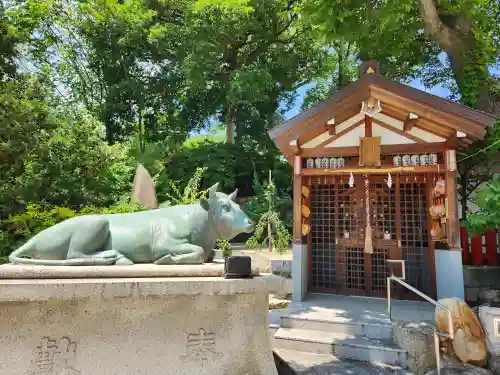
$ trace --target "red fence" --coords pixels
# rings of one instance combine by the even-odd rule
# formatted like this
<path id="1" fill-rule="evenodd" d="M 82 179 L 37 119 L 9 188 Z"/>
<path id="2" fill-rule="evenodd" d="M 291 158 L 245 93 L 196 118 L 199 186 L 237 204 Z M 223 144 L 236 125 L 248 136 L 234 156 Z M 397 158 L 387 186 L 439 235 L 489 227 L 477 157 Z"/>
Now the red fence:
<path id="1" fill-rule="evenodd" d="M 490 230 L 481 235 L 469 238 L 466 228 L 462 227 L 461 226 L 460 231 L 463 265 L 486 266 L 496 266 L 500 265 L 500 256 L 499 237 L 498 239 L 499 232 L 496 230 Z"/>

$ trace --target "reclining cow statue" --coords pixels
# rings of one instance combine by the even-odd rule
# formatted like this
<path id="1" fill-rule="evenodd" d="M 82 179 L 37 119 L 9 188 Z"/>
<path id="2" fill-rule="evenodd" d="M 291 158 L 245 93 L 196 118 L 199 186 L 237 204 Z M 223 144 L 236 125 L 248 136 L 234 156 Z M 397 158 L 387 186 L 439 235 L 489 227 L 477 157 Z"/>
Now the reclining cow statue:
<path id="1" fill-rule="evenodd" d="M 160 265 L 171 264 L 201 264 L 213 258 L 213 249 L 217 239 L 231 239 L 242 232 L 249 233 L 253 230 L 253 225 L 246 215 L 234 201 L 237 191 L 229 195 L 217 192 L 218 183 L 208 190 L 208 199 L 203 198 L 196 204 L 182 205 L 131 213 L 103 215 L 88 215 L 71 218 L 46 229 L 36 235 L 10 255 L 9 259 L 12 264 L 43 265 L 73 265 L 77 266 L 90 265 L 127 265 L 137 263 L 152 263 Z"/>

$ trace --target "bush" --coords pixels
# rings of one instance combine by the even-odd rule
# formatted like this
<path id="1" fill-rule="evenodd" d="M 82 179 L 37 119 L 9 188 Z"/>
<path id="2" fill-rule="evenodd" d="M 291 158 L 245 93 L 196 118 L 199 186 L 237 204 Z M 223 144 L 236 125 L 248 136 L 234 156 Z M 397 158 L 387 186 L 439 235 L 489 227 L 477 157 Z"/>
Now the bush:
<path id="1" fill-rule="evenodd" d="M 500 229 L 500 174 L 496 174 L 490 182 L 483 188 L 479 192 L 473 202 L 478 206 L 479 210 L 477 212 L 467 215 L 467 220 L 465 224 L 472 235 L 481 234 L 490 229 Z"/>
<path id="2" fill-rule="evenodd" d="M 83 109 L 71 105 L 59 106 L 51 98 L 50 93 L 35 79 L 28 76 L 19 78 L 19 82 L 0 82 L 0 172 L 0 220 L 25 209 L 24 202 L 31 202 L 43 205 L 68 207 L 78 209 L 87 205 L 108 206 L 117 202 L 124 193 L 131 191 L 131 182 L 136 164 L 128 154 L 128 146 L 119 144 L 110 146 L 105 142 L 102 132 L 102 124 Z"/>
<path id="3" fill-rule="evenodd" d="M 216 245 L 222 252 L 222 256 L 225 257 L 231 256 L 232 254 L 232 247 L 228 240 L 218 239 Z"/>
<path id="4" fill-rule="evenodd" d="M 166 195 L 161 197 L 162 191 L 170 191 L 168 180 L 174 180 L 179 188 L 186 186 L 189 178 L 199 166 L 206 167 L 201 187 L 205 189 L 219 182 L 219 191 L 230 192 L 237 188 L 239 197 L 250 196 L 254 194 L 252 183 L 254 168 L 261 179 L 265 178 L 269 169 L 273 171 L 276 182 L 281 186 L 291 186 L 291 179 L 292 175 L 291 168 L 287 163 L 279 158 L 276 152 L 259 153 L 254 150 L 250 150 L 244 145 L 212 142 L 208 140 L 203 142 L 192 144 L 190 148 L 184 148 L 172 156 L 166 165 L 164 170 L 157 179 L 157 189 L 160 201 L 167 199 Z"/>

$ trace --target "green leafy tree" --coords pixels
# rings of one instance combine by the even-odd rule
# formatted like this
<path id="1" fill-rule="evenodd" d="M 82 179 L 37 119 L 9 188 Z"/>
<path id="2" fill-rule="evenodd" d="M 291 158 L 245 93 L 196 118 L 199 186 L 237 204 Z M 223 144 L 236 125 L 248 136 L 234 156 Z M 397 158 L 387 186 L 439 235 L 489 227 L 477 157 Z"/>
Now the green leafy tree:
<path id="1" fill-rule="evenodd" d="M 500 229 L 500 174 L 496 174 L 491 182 L 487 183 L 485 187 L 480 190 L 474 201 L 479 208 L 477 212 L 467 215 L 467 225 L 472 235 L 484 233 L 484 231 L 492 229 Z"/>
<path id="2" fill-rule="evenodd" d="M 135 164 L 127 164 L 128 156 L 128 150 L 124 145 L 120 144 L 109 146 L 104 139 L 102 132 L 102 124 L 85 111 L 81 110 L 68 111 L 66 107 L 62 108 L 57 107 L 49 112 L 48 120 L 56 125 L 54 129 L 41 137 L 38 141 L 43 147 L 33 152 L 29 152 L 27 157 L 24 161 L 24 170 L 18 185 L 22 192 L 21 200 L 33 202 L 46 202 L 53 205 L 72 207 L 80 207 L 88 205 L 108 206 L 120 200 L 123 194 L 130 191 Z"/>
<path id="3" fill-rule="evenodd" d="M 327 57 L 322 68 L 314 79 L 314 86 L 307 90 L 301 109 L 304 110 L 325 100 L 336 91 L 344 87 L 353 82 L 357 79 L 357 68 L 358 64 L 357 59 L 357 48 L 355 43 L 351 42 L 336 41 L 326 41 L 324 46 L 327 50 Z"/>
<path id="4" fill-rule="evenodd" d="M 249 134 L 254 138 L 266 138 L 264 130 L 275 125 L 275 114 L 281 102 L 289 99 L 288 95 L 301 85 L 307 83 L 312 78 L 324 55 L 312 37 L 308 26 L 297 22 L 297 15 L 292 7 L 280 1 L 253 0 L 246 6 L 243 2 L 197 1 L 197 11 L 191 14 L 188 21 L 191 26 L 189 30 L 191 43 L 187 50 L 183 65 L 189 84 L 189 92 L 193 94 L 193 102 L 199 109 L 203 108 L 209 116 L 215 116 L 226 125 L 227 142 L 231 144 Z"/>
<path id="5" fill-rule="evenodd" d="M 492 179 L 495 174 L 500 172 L 500 121 L 495 128 L 489 130 L 484 140 L 474 142 L 466 152 L 457 152 L 458 163 L 457 174 L 458 191 L 462 210 L 461 217 L 465 220 L 468 210 L 468 205 L 477 189 Z"/>
<path id="6" fill-rule="evenodd" d="M 274 249 L 276 249 L 281 252 L 286 250 L 291 240 L 290 232 L 288 231 L 283 223 L 277 210 L 277 190 L 271 176 L 271 172 L 269 172 L 269 181 L 263 188 L 263 193 L 267 201 L 267 212 L 263 213 L 257 223 L 253 236 L 246 242 L 246 246 L 250 248 L 255 248 L 261 245 L 263 246 L 267 243 L 270 252 Z M 273 230 L 275 234 L 273 239 Z"/>
<path id="7" fill-rule="evenodd" d="M 500 14 L 500 4 L 493 0 L 442 1 L 426 0 L 353 1 L 349 2 L 334 0 L 309 0 L 302 3 L 304 21 L 313 23 L 324 33 L 332 38 L 343 38 L 356 43 L 359 49 L 359 56 L 361 60 L 376 59 L 380 61 L 384 72 L 397 79 L 406 79 L 417 76 L 421 77 L 427 84 L 453 83 L 462 103 L 495 114 L 500 114 L 498 78 L 491 75 L 488 68 L 498 63 L 500 47 L 500 25 L 497 21 Z M 438 57 L 443 52 L 447 58 L 444 65 Z"/>

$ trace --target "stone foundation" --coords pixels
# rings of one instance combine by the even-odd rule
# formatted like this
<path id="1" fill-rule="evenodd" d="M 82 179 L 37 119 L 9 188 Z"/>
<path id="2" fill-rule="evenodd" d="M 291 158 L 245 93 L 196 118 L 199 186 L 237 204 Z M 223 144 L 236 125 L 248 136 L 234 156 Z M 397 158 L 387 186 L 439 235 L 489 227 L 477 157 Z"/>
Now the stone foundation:
<path id="1" fill-rule="evenodd" d="M 470 303 L 482 303 L 482 295 L 489 290 L 494 289 L 500 289 L 500 267 L 496 266 L 463 266 L 465 294 L 465 300 Z"/>
<path id="2" fill-rule="evenodd" d="M 268 293 L 278 291 L 279 287 L 272 276 L 249 279 L 226 280 L 220 277 L 162 277 L 118 279 L 114 278 L 80 279 L 20 279 L 0 280 L 0 350 L 1 354 L 0 375 L 141 375 L 173 374 L 277 375 L 268 335 Z M 151 266 L 156 267 L 177 267 L 173 266 Z"/>

